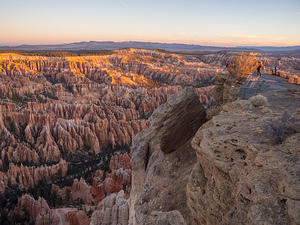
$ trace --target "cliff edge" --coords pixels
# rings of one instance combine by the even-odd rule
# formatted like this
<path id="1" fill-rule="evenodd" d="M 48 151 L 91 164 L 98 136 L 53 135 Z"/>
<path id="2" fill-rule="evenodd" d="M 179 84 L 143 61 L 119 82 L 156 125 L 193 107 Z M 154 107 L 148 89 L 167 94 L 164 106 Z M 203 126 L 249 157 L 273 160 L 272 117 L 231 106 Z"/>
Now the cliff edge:
<path id="1" fill-rule="evenodd" d="M 300 92 L 295 90 L 284 90 L 265 94 L 269 99 L 258 97 L 247 100 L 240 100 L 224 105 L 221 113 L 206 122 L 205 111 L 193 93 L 193 89 L 186 89 L 168 98 L 167 102 L 156 110 L 153 115 L 150 128 L 142 132 L 135 137 L 132 149 L 132 189 L 130 199 L 130 224 L 189 224 L 193 225 L 200 224 L 210 225 L 227 224 L 267 225 L 282 224 L 300 225 L 300 165 L 299 161 L 300 153 Z M 281 107 L 280 103 L 291 102 L 287 107 Z"/>
<path id="2" fill-rule="evenodd" d="M 132 189 L 130 197 L 130 224 L 185 224 L 184 219 L 189 220 L 189 211 L 187 205 L 185 190 L 189 175 L 196 160 L 195 151 L 192 150 L 190 143 L 191 139 L 199 128 L 206 120 L 206 114 L 193 88 L 187 88 L 182 91 L 169 97 L 167 103 L 159 107 L 152 115 L 150 128 L 138 134 L 133 141 L 132 150 L 132 158 L 131 162 L 132 168 Z"/>

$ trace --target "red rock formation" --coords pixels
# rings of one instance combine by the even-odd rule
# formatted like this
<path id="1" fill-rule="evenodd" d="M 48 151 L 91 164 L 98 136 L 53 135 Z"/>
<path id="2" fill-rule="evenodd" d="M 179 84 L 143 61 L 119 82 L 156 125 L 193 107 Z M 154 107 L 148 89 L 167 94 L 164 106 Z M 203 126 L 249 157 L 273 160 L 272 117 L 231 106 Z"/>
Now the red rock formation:
<path id="1" fill-rule="evenodd" d="M 59 188 L 57 185 L 52 185 L 52 192 L 54 192 L 63 199 L 66 199 L 66 192 L 70 190 L 70 197 L 72 201 L 80 199 L 86 204 L 91 205 L 95 204 L 96 205 L 107 196 L 112 193 L 116 193 L 123 190 L 127 199 L 130 193 L 131 179 L 131 174 L 130 157 L 127 153 L 121 154 L 119 153 L 111 157 L 110 164 L 110 172 L 106 172 L 105 176 L 103 170 L 97 170 L 93 176 L 93 184 L 91 185 L 87 184 L 85 180 L 82 177 L 78 182 L 78 179 L 75 179 L 72 186 L 70 187 Z"/>
<path id="2" fill-rule="evenodd" d="M 101 181 L 100 180 L 98 175 L 96 180 L 95 178 L 93 184 L 91 191 L 99 203 L 99 199 L 101 201 L 104 197 L 112 193 L 116 193 L 120 191 L 120 190 L 124 190 L 125 193 L 127 197 L 129 196 L 131 183 L 131 172 L 130 159 L 129 155 L 127 153 L 123 154 L 117 154 L 112 157 L 110 161 L 110 173 L 106 173 L 105 179 Z M 99 175 L 102 172 L 98 172 Z"/>
<path id="3" fill-rule="evenodd" d="M 42 198 L 40 198 L 37 200 L 28 195 L 23 195 L 21 199 L 18 202 L 18 204 L 14 211 L 17 216 L 21 218 L 25 218 L 28 212 L 31 221 L 35 222 L 36 225 L 58 225 L 60 220 L 58 216 L 54 211 L 50 209 L 46 201 Z"/>
<path id="4" fill-rule="evenodd" d="M 1 186 L 0 190 L 3 194 L 4 190 L 3 186 L 6 187 L 9 183 L 12 185 L 16 185 L 21 189 L 28 189 L 29 187 L 33 187 L 39 183 L 40 181 L 45 180 L 46 182 L 50 182 L 53 176 L 57 176 L 62 177 L 66 175 L 67 171 L 67 163 L 62 158 L 59 163 L 51 166 L 30 167 L 21 165 L 22 166 L 17 166 L 13 164 L 10 164 L 8 169 L 7 172 L 1 172 L 0 170 L 0 188 Z"/>
<path id="5" fill-rule="evenodd" d="M 83 178 L 81 178 L 79 182 L 77 179 L 75 179 L 71 188 L 71 196 L 73 200 L 80 199 L 81 199 L 85 202 L 84 203 L 90 204 L 94 201 L 93 198 L 93 197 L 90 191 L 90 186 L 87 184 Z"/>
<path id="6" fill-rule="evenodd" d="M 0 107 L 0 112 L 3 112 L 16 111 L 16 105 L 13 103 L 11 103 L 1 102 Z"/>
<path id="7" fill-rule="evenodd" d="M 126 198 L 130 193 L 131 171 L 129 163 L 129 156 L 122 154 L 112 157 L 110 165 L 110 172 L 104 171 L 95 171 L 102 158 L 102 154 L 107 151 L 121 151 L 128 148 L 136 134 L 150 126 L 148 119 L 156 108 L 167 100 L 168 96 L 177 92 L 185 85 L 194 86 L 209 86 L 213 81 L 220 68 L 203 63 L 195 57 L 188 57 L 156 51 L 130 49 L 117 51 L 110 55 L 74 57 L 50 57 L 28 56 L 13 54 L 0 54 L 0 193 L 13 187 L 25 190 L 36 185 L 43 180 L 53 184 L 51 189 L 65 200 L 70 191 L 70 200 L 81 199 L 86 204 L 83 208 L 96 207 L 100 201 L 110 194 L 124 190 Z M 212 103 L 209 87 L 198 88 L 198 97 L 208 105 Z M 88 174 L 95 174 L 91 185 L 87 184 L 83 179 L 75 180 L 71 187 L 64 186 L 75 178 Z"/>

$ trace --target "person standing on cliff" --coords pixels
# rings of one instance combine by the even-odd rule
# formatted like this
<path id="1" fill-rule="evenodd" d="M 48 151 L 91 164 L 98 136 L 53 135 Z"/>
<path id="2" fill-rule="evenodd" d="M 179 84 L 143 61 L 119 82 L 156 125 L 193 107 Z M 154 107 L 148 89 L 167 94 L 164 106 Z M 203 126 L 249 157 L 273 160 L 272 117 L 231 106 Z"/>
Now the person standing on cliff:
<path id="1" fill-rule="evenodd" d="M 257 69 L 257 76 L 262 76 L 261 72 L 262 66 L 263 66 L 261 62 L 259 62 Z"/>
<path id="2" fill-rule="evenodd" d="M 280 57 L 276 62 L 274 69 L 275 74 L 274 74 L 276 77 L 277 73 L 278 67 L 280 63 Z"/>

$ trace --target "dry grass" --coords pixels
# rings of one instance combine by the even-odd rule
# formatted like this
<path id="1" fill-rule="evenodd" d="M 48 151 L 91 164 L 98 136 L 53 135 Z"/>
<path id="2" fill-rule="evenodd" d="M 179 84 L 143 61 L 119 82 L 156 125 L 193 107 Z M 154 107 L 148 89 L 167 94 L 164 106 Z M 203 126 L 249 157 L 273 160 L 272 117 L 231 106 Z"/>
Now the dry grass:
<path id="1" fill-rule="evenodd" d="M 252 105 L 256 107 L 258 107 L 266 105 L 268 102 L 267 98 L 265 96 L 259 95 L 255 95 L 257 96 L 253 96 L 249 99 Z"/>

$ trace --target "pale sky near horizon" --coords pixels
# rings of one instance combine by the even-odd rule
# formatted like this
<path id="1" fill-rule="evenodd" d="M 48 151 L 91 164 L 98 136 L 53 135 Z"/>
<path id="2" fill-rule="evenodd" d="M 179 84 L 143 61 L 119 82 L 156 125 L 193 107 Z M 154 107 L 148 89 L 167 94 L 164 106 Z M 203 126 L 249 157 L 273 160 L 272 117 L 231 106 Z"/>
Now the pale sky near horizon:
<path id="1" fill-rule="evenodd" d="M 68 43 L 82 41 L 142 41 L 188 43 L 207 45 L 232 46 L 245 45 L 269 45 L 277 46 L 300 45 L 300 0 L 176 0 L 0 0 L 0 45 L 39 44 Z"/>

